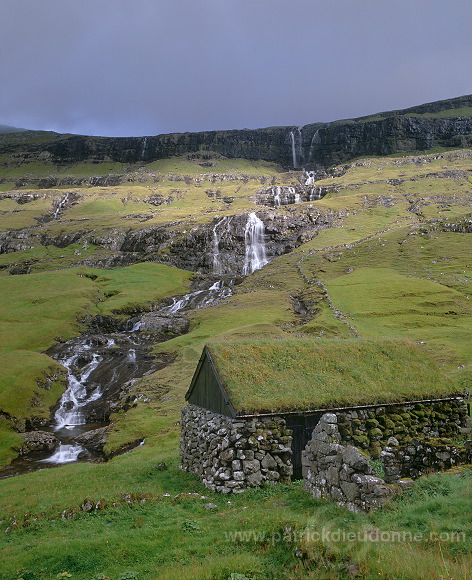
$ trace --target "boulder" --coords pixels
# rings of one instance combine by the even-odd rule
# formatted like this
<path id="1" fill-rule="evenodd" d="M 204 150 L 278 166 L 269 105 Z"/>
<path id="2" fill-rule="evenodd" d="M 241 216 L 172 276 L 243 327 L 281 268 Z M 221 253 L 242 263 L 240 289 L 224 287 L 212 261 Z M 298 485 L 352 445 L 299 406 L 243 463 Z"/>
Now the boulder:
<path id="1" fill-rule="evenodd" d="M 165 315 L 151 312 L 142 316 L 140 330 L 142 332 L 166 332 L 180 335 L 188 332 L 190 322 L 185 316 Z"/>
<path id="2" fill-rule="evenodd" d="M 103 447 L 106 442 L 108 433 L 107 427 L 104 427 L 89 431 L 78 436 L 72 439 L 73 442 L 86 448 L 86 449 L 95 453 L 100 453 L 103 451 Z"/>
<path id="3" fill-rule="evenodd" d="M 59 443 L 59 440 L 51 433 L 37 430 L 21 434 L 23 435 L 24 442 L 18 450 L 18 454 L 23 457 L 35 453 L 48 453 L 53 452 L 56 447 Z"/>

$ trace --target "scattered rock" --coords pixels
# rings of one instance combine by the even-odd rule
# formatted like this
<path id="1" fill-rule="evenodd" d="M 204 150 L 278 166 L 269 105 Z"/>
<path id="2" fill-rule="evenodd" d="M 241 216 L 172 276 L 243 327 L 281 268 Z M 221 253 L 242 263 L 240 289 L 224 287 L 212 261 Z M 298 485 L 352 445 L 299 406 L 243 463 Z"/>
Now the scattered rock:
<path id="1" fill-rule="evenodd" d="M 215 509 L 218 507 L 216 504 L 212 503 L 207 503 L 209 504 L 205 504 L 204 509 L 208 510 Z"/>

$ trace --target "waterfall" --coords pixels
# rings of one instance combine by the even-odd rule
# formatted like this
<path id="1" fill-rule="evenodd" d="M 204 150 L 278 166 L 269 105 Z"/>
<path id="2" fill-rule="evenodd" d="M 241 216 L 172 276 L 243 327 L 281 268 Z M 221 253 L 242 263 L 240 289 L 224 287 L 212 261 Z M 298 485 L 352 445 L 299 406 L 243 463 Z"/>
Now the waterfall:
<path id="1" fill-rule="evenodd" d="M 64 445 L 61 444 L 56 452 L 50 457 L 40 461 L 46 463 L 55 463 L 60 464 L 72 462 L 77 461 L 79 456 L 84 450 L 81 446 L 68 444 Z"/>
<path id="2" fill-rule="evenodd" d="M 141 320 L 138 320 L 138 321 L 134 323 L 130 330 L 130 332 L 135 332 L 139 331 L 142 323 Z"/>
<path id="3" fill-rule="evenodd" d="M 274 196 L 273 200 L 274 206 L 280 206 L 282 205 L 281 194 L 281 187 L 279 186 L 277 186 L 273 189 L 275 189 Z"/>
<path id="4" fill-rule="evenodd" d="M 293 132 L 290 132 L 291 142 L 292 159 L 293 165 L 294 170 L 298 167 L 297 160 L 297 156 L 295 142 L 295 136 Z"/>
<path id="5" fill-rule="evenodd" d="M 180 297 L 174 297 L 171 305 L 160 308 L 160 312 L 168 314 L 176 314 L 182 310 L 190 308 L 200 308 L 208 305 L 220 299 L 228 297 L 232 295 L 232 289 L 233 281 L 231 280 L 226 282 L 222 280 L 219 280 L 207 289 L 200 290 L 192 292 Z"/>
<path id="6" fill-rule="evenodd" d="M 319 130 L 317 130 L 314 134 L 311 141 L 309 151 L 308 159 L 308 163 L 311 163 L 313 160 L 314 152 L 314 148 L 316 143 L 319 142 Z"/>
<path id="7" fill-rule="evenodd" d="M 70 429 L 82 425 L 86 423 L 85 417 L 81 410 L 84 405 L 98 399 L 101 395 L 99 388 L 95 389 L 91 394 L 87 394 L 87 390 L 85 385 L 88 378 L 101 362 L 102 357 L 94 353 L 91 360 L 83 367 L 82 371 L 76 371 L 75 375 L 73 369 L 80 358 L 90 353 L 90 346 L 83 343 L 79 352 L 61 362 L 68 372 L 68 385 L 66 390 L 62 395 L 59 406 L 54 417 L 56 425 L 54 430 L 57 432 L 65 428 Z M 80 455 L 84 450 L 80 445 L 74 444 L 62 444 L 62 441 L 57 451 L 51 456 L 41 461 L 47 463 L 54 463 L 61 464 L 76 461 Z"/>
<path id="8" fill-rule="evenodd" d="M 223 224 L 230 220 L 225 216 L 214 225 L 212 232 L 213 234 L 213 273 L 218 275 L 223 273 L 223 266 L 220 259 L 220 248 L 219 248 L 221 237 L 218 233 L 218 228 Z"/>
<path id="9" fill-rule="evenodd" d="M 297 132 L 298 130 L 299 142 L 299 163 L 304 163 L 304 156 L 302 140 L 302 127 L 298 127 Z"/>
<path id="10" fill-rule="evenodd" d="M 95 370 L 103 358 L 98 355 L 93 353 L 92 359 L 84 368 L 75 375 L 72 370 L 75 363 L 84 352 L 91 348 L 87 345 L 83 345 L 83 350 L 61 363 L 68 370 L 68 385 L 66 390 L 62 395 L 59 407 L 55 413 L 56 431 L 66 427 L 71 427 L 86 424 L 85 417 L 80 409 L 86 404 L 92 402 L 100 397 L 100 393 L 98 389 L 94 390 L 90 395 L 87 395 L 86 382 L 91 373 Z"/>
<path id="11" fill-rule="evenodd" d="M 61 211 L 68 201 L 69 196 L 69 192 L 68 191 L 59 203 L 55 210 L 53 215 L 53 219 L 57 219 L 59 215 L 60 211 Z"/>
<path id="12" fill-rule="evenodd" d="M 315 178 L 316 172 L 314 171 L 309 171 L 305 172 L 305 174 L 306 178 L 305 185 L 313 185 L 315 182 Z"/>
<path id="13" fill-rule="evenodd" d="M 303 189 L 302 192 L 297 192 L 296 188 L 292 186 L 275 186 L 270 190 L 273 196 L 273 206 L 278 207 L 284 205 L 295 204 L 299 203 L 304 200 L 302 198 L 304 191 Z"/>
<path id="14" fill-rule="evenodd" d="M 268 263 L 265 246 L 264 235 L 264 223 L 259 219 L 255 213 L 250 213 L 245 228 L 245 258 L 242 273 L 244 276 L 248 275 L 261 268 Z"/>
<path id="15" fill-rule="evenodd" d="M 309 201 L 320 200 L 322 197 L 322 189 L 321 187 L 313 186 L 310 192 Z"/>
<path id="16" fill-rule="evenodd" d="M 142 147 L 141 158 L 144 159 L 145 155 L 146 148 L 147 144 L 147 137 L 144 137 Z"/>
<path id="17" fill-rule="evenodd" d="M 186 308 L 201 294 L 206 291 L 202 290 L 189 293 L 181 297 L 174 297 L 171 305 L 160 308 L 160 312 L 171 314 L 175 314 L 182 310 Z"/>

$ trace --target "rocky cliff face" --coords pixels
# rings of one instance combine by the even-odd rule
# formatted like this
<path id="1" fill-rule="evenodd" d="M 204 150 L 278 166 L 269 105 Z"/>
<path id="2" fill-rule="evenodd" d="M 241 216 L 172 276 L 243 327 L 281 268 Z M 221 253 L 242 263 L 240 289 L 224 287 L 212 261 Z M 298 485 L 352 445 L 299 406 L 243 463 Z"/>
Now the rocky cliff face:
<path id="1" fill-rule="evenodd" d="M 324 167 L 365 155 L 384 155 L 406 151 L 424 150 L 438 145 L 449 147 L 457 146 L 466 147 L 472 145 L 472 116 L 422 117 L 417 115 L 432 114 L 445 110 L 472 107 L 472 95 L 462 97 L 423 105 L 400 111 L 392 111 L 354 120 L 309 124 L 302 127 L 279 127 L 251 130 L 236 130 L 160 135 L 156 136 L 112 138 L 80 136 L 61 136 L 48 142 L 29 146 L 32 155 L 45 155 L 52 161 L 59 164 L 77 163 L 86 160 L 111 160 L 124 163 L 145 163 L 164 158 L 198 152 L 213 151 L 230 158 L 259 159 L 278 163 L 287 168 L 311 168 Z M 24 139 L 14 141 L 1 141 L 0 153 L 14 153 L 25 149 Z"/>

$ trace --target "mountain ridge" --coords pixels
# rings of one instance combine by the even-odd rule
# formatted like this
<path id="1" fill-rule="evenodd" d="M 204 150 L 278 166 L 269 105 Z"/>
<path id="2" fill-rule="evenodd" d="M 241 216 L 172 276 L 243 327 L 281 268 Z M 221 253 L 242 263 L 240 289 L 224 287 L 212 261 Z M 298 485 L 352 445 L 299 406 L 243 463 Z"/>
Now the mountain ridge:
<path id="1" fill-rule="evenodd" d="M 29 131 L 4 136 L 0 141 L 0 154 L 21 154 L 25 149 L 34 155 L 47 154 L 51 161 L 60 165 L 80 162 L 89 159 L 99 161 L 107 159 L 122 163 L 147 163 L 160 159 L 200 152 L 215 152 L 230 158 L 238 158 L 276 162 L 286 168 L 297 169 L 314 169 L 344 162 L 357 157 L 369 155 L 387 155 L 404 152 L 423 151 L 437 147 L 469 147 L 472 143 L 472 94 L 419 105 L 405 109 L 383 112 L 354 119 L 341 120 L 328 123 L 312 123 L 299 127 L 292 126 L 177 133 L 138 137 L 101 137 L 82 135 L 58 134 L 53 132 Z M 453 111 L 468 112 L 468 115 L 452 115 Z M 450 110 L 451 117 L 442 114 Z M 32 143 L 27 142 L 30 134 Z"/>

